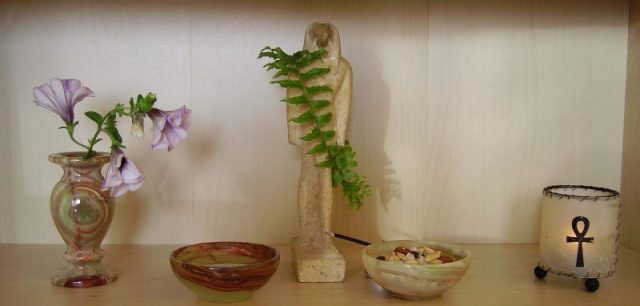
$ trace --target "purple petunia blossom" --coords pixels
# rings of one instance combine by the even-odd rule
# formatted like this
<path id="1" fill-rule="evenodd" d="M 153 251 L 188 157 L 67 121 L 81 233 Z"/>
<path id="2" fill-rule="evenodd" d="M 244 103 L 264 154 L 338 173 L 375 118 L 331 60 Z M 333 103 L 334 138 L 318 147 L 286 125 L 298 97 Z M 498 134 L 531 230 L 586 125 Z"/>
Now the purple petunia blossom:
<path id="1" fill-rule="evenodd" d="M 140 188 L 143 184 L 144 178 L 135 165 L 125 156 L 123 151 L 119 147 L 114 147 L 112 150 L 111 161 L 108 168 L 106 177 L 101 188 L 104 191 L 111 189 L 111 196 L 117 197 L 129 191 L 134 191 Z"/>
<path id="2" fill-rule="evenodd" d="M 94 93 L 86 87 L 81 86 L 81 81 L 74 79 L 63 79 L 53 78 L 49 83 L 33 88 L 33 93 L 36 105 L 40 106 L 58 114 L 67 125 L 74 122 L 74 105 L 87 97 L 95 97 Z"/>
<path id="3" fill-rule="evenodd" d="M 187 131 L 190 125 L 190 118 L 191 110 L 184 106 L 180 108 L 172 111 L 164 111 L 154 108 L 148 113 L 153 122 L 153 132 L 152 149 L 156 150 L 161 149 L 168 149 L 169 152 L 177 145 L 179 141 L 187 136 Z"/>

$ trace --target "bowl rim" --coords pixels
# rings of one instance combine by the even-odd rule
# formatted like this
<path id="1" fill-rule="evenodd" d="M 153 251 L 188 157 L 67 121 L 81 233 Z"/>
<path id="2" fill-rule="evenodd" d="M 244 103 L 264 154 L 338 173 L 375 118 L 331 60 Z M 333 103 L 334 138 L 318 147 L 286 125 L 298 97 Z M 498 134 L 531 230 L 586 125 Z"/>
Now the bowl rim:
<path id="1" fill-rule="evenodd" d="M 215 241 L 211 242 L 204 242 L 186 245 L 178 248 L 172 251 L 170 255 L 170 261 L 177 263 L 184 266 L 192 267 L 205 268 L 211 271 L 218 271 L 241 270 L 250 270 L 263 265 L 267 265 L 279 260 L 280 256 L 280 252 L 275 248 L 268 245 L 258 243 L 237 241 Z M 268 259 L 254 263 L 244 264 L 240 266 L 220 267 L 214 267 L 206 265 L 198 265 L 187 263 L 177 259 L 175 256 L 185 249 L 189 247 L 193 247 L 203 245 L 220 244 L 222 243 L 238 244 L 249 245 L 255 245 L 268 248 L 274 251 L 274 256 Z"/>
<path id="2" fill-rule="evenodd" d="M 432 242 L 433 243 L 444 245 L 448 248 L 454 247 L 459 248 L 465 253 L 464 257 L 449 263 L 436 264 L 432 265 L 426 264 L 411 264 L 400 261 L 384 261 L 385 263 L 392 264 L 397 264 L 406 266 L 411 267 L 424 267 L 435 268 L 440 267 L 445 268 L 454 265 L 458 265 L 462 262 L 469 262 L 471 258 L 472 254 L 468 249 L 460 245 L 446 242 L 442 241 L 432 240 L 414 240 L 406 239 L 402 240 L 392 240 L 384 241 L 373 243 L 365 247 L 362 252 L 363 256 L 366 256 L 373 259 L 377 259 L 366 251 L 372 249 L 369 247 L 373 247 L 388 243 L 400 243 L 404 242 L 419 243 L 430 247 Z"/>

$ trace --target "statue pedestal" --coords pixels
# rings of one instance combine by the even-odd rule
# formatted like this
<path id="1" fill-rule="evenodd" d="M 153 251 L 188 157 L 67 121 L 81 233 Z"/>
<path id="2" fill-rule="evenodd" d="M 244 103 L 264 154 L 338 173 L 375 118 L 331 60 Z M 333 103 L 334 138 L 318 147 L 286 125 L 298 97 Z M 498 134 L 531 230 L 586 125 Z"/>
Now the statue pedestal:
<path id="1" fill-rule="evenodd" d="M 346 262 L 343 255 L 337 252 L 326 254 L 321 253 L 317 249 L 299 244 L 297 237 L 294 237 L 291 242 L 293 254 L 293 262 L 298 282 L 340 282 L 344 281 L 346 268 Z"/>

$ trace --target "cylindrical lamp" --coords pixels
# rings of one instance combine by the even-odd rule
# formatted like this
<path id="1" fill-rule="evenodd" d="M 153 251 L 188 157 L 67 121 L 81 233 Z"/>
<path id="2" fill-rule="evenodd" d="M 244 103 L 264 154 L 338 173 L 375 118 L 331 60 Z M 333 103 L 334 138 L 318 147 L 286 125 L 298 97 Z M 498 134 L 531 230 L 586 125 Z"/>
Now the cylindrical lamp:
<path id="1" fill-rule="evenodd" d="M 544 188 L 543 194 L 540 245 L 540 257 L 538 265 L 534 271 L 535 275 L 542 280 L 548 272 L 569 277 L 586 279 L 585 285 L 588 291 L 596 291 L 599 286 L 599 278 L 609 277 L 614 273 L 617 260 L 618 240 L 619 236 L 620 196 L 618 192 L 607 188 L 577 185 L 557 185 Z"/>

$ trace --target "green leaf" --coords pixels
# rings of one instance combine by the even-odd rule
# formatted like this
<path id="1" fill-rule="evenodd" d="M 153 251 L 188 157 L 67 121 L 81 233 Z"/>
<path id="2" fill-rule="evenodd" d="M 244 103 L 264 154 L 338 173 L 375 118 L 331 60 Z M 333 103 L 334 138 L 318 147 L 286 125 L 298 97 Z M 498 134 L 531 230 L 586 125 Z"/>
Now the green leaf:
<path id="1" fill-rule="evenodd" d="M 300 139 L 306 141 L 311 141 L 320 138 L 321 134 L 321 132 L 318 128 L 314 127 L 311 132 L 306 135 L 302 137 L 300 137 Z"/>
<path id="2" fill-rule="evenodd" d="M 117 114 L 113 113 L 104 118 L 104 122 L 105 122 L 107 127 L 111 126 L 115 126 L 116 119 L 116 115 Z"/>
<path id="3" fill-rule="evenodd" d="M 329 153 L 333 155 L 337 155 L 337 153 L 339 149 L 337 144 L 331 144 L 333 145 L 329 145 L 328 148 Z"/>
<path id="4" fill-rule="evenodd" d="M 289 58 L 292 56 L 290 56 L 280 48 L 272 48 L 268 46 L 266 46 L 260 51 L 259 56 L 258 58 L 267 57 L 269 57 L 275 59 L 285 58 Z"/>
<path id="5" fill-rule="evenodd" d="M 119 103 L 114 107 L 114 111 L 115 111 L 120 115 L 125 112 L 125 108 L 123 104 Z"/>
<path id="6" fill-rule="evenodd" d="M 304 73 L 300 76 L 303 81 L 305 81 L 324 74 L 328 73 L 330 70 L 330 68 L 313 68 Z"/>
<path id="7" fill-rule="evenodd" d="M 332 186 L 336 186 L 340 184 L 344 179 L 344 178 L 338 169 L 334 168 L 332 170 Z"/>
<path id="8" fill-rule="evenodd" d="M 285 52 L 279 47 L 274 48 L 276 49 L 272 49 L 279 58 L 287 59 L 291 58 L 291 56 Z"/>
<path id="9" fill-rule="evenodd" d="M 333 167 L 334 163 L 332 160 L 326 160 L 322 162 L 320 162 L 315 164 L 315 166 L 323 168 L 329 168 Z"/>
<path id="10" fill-rule="evenodd" d="M 138 97 L 136 105 L 143 113 L 147 113 L 152 109 L 153 105 L 156 101 L 157 100 L 155 94 L 150 92 L 144 98 L 140 95 L 138 95 Z"/>
<path id="11" fill-rule="evenodd" d="M 292 63 L 290 63 L 285 60 L 277 60 L 263 65 L 263 67 L 267 68 L 267 71 L 274 69 L 283 70 L 287 72 L 298 72 L 298 70 L 294 67 L 292 67 L 288 66 Z"/>
<path id="12" fill-rule="evenodd" d="M 271 81 L 271 83 L 276 83 L 280 85 L 281 87 L 286 88 L 296 88 L 303 89 L 304 87 L 303 83 L 302 82 L 298 80 L 293 80 L 285 79 L 283 80 L 279 80 Z"/>
<path id="13" fill-rule="evenodd" d="M 323 48 L 321 48 L 313 52 L 315 57 L 318 58 L 319 58 L 323 55 L 327 53 L 327 50 Z"/>
<path id="14" fill-rule="evenodd" d="M 323 131 L 323 136 L 325 140 L 329 140 L 333 138 L 335 136 L 336 132 L 332 130 L 327 130 L 329 131 Z"/>
<path id="15" fill-rule="evenodd" d="M 298 123 L 303 123 L 308 121 L 312 121 L 315 117 L 315 116 L 311 111 L 307 111 L 297 117 L 294 118 L 289 121 L 292 121 Z"/>
<path id="16" fill-rule="evenodd" d="M 310 51 L 306 50 L 301 50 L 292 54 L 290 59 L 293 63 L 297 63 L 300 59 L 303 56 Z"/>
<path id="17" fill-rule="evenodd" d="M 332 103 L 331 102 L 327 100 L 310 100 L 309 103 L 312 110 L 315 111 L 319 110 L 328 106 Z"/>
<path id="18" fill-rule="evenodd" d="M 332 113 L 330 112 L 328 112 L 317 117 L 318 124 L 319 126 L 323 126 L 330 122 L 332 117 Z"/>
<path id="19" fill-rule="evenodd" d="M 300 96 L 290 97 L 286 98 L 281 101 L 283 101 L 290 104 L 296 105 L 305 104 L 309 102 L 309 100 L 303 95 L 298 95 Z"/>
<path id="20" fill-rule="evenodd" d="M 112 126 L 104 128 L 104 130 L 111 139 L 112 143 L 116 145 L 118 145 L 122 143 L 122 138 L 118 130 L 115 126 Z"/>
<path id="21" fill-rule="evenodd" d="M 275 59 L 279 58 L 278 57 L 276 53 L 272 51 L 270 47 L 267 46 L 260 51 L 258 58 L 269 57 Z"/>
<path id="22" fill-rule="evenodd" d="M 321 143 L 315 146 L 306 153 L 309 154 L 313 154 L 322 153 L 327 151 L 327 147 L 325 144 Z"/>
<path id="23" fill-rule="evenodd" d="M 296 62 L 297 66 L 302 67 L 304 67 L 308 65 L 315 60 L 315 59 L 311 53 L 305 52 L 306 53 L 301 53 L 299 57 L 296 58 Z"/>
<path id="24" fill-rule="evenodd" d="M 151 109 L 157 100 L 156 94 L 151 92 L 149 92 L 145 97 L 145 103 L 149 105 L 149 109 L 147 110 L 151 110 Z M 142 110 L 146 113 L 148 111 L 144 110 Z"/>
<path id="25" fill-rule="evenodd" d="M 272 79 L 275 79 L 281 76 L 285 76 L 289 74 L 290 72 L 285 70 L 281 70 L 279 71 L 273 75 Z"/>
<path id="26" fill-rule="evenodd" d="M 334 91 L 329 87 L 327 86 L 310 86 L 312 87 L 307 87 L 306 90 L 308 94 L 309 95 L 313 95 L 319 93 L 326 92 L 330 92 Z"/>
<path id="27" fill-rule="evenodd" d="M 324 49 L 319 49 L 311 53 L 310 51 L 304 50 L 300 57 L 296 61 L 297 65 L 301 67 L 303 67 L 308 65 L 314 61 L 321 58 L 326 52 L 326 50 Z"/>
<path id="28" fill-rule="evenodd" d="M 89 119 L 90 119 L 96 123 L 98 125 L 102 124 L 103 118 L 99 113 L 92 111 L 85 112 L 85 114 Z"/>
<path id="29" fill-rule="evenodd" d="M 352 169 L 356 167 L 357 166 L 357 162 L 355 160 L 351 159 L 346 156 L 338 156 L 336 159 L 336 165 L 339 169 L 343 169 L 347 170 L 348 169 Z"/>
<path id="30" fill-rule="evenodd" d="M 352 169 L 358 166 L 358 164 L 356 160 L 350 159 L 352 160 L 348 160 L 347 163 L 346 167 L 350 169 Z"/>

